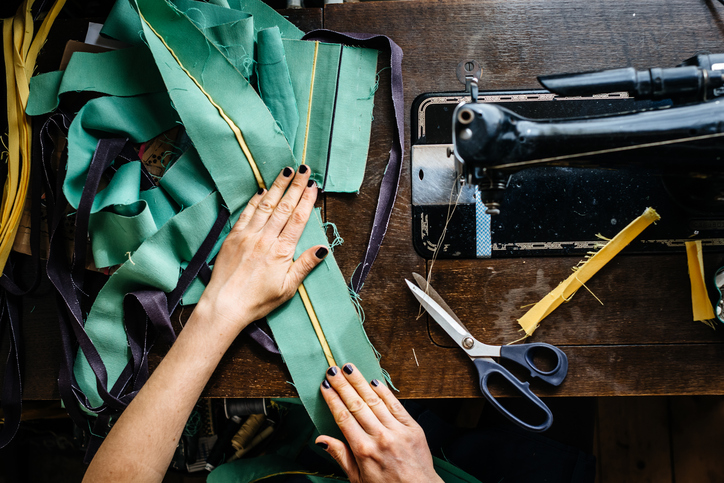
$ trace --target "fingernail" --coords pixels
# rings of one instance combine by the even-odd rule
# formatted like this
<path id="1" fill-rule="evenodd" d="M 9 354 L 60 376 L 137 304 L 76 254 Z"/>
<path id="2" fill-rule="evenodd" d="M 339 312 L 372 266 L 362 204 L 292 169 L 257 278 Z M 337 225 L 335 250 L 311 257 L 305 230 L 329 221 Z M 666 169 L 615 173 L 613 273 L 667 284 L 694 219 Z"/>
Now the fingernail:
<path id="1" fill-rule="evenodd" d="M 283 171 L 283 175 L 284 177 L 288 177 L 292 175 L 293 174 L 293 170 L 289 167 L 285 167 Z"/>
<path id="2" fill-rule="evenodd" d="M 327 374 L 330 376 L 335 376 L 337 373 L 338 372 L 336 367 L 334 366 L 333 366 L 328 369 Z"/>
<path id="3" fill-rule="evenodd" d="M 343 371 L 347 374 L 349 375 L 353 373 L 353 367 L 349 364 L 345 364 L 343 367 Z"/>
<path id="4" fill-rule="evenodd" d="M 260 195 L 264 193 L 264 188 L 259 188 L 258 192 L 257 190 L 257 195 Z"/>
<path id="5" fill-rule="evenodd" d="M 310 179 L 307 184 L 307 187 L 310 188 L 315 185 L 315 181 Z"/>
<path id="6" fill-rule="evenodd" d="M 323 379 L 322 386 L 326 389 L 330 389 L 331 386 L 330 386 L 329 382 L 325 379 L 324 381 Z"/>
<path id="7" fill-rule="evenodd" d="M 299 167 L 298 172 L 301 174 L 305 174 L 308 170 L 308 166 L 303 164 Z"/>
<path id="8" fill-rule="evenodd" d="M 376 379 L 372 379 L 374 380 L 371 380 L 370 384 L 375 387 L 379 386 L 380 382 Z"/>
<path id="9" fill-rule="evenodd" d="M 328 445 L 326 442 L 320 441 L 315 444 L 321 448 L 326 451 L 328 449 Z"/>
<path id="10" fill-rule="evenodd" d="M 315 256 L 319 259 L 321 260 L 322 259 L 328 254 L 328 249 L 325 247 L 321 247 L 315 252 Z M 335 368 L 335 372 L 336 374 L 336 370 Z M 332 369 L 331 367 L 330 370 Z"/>

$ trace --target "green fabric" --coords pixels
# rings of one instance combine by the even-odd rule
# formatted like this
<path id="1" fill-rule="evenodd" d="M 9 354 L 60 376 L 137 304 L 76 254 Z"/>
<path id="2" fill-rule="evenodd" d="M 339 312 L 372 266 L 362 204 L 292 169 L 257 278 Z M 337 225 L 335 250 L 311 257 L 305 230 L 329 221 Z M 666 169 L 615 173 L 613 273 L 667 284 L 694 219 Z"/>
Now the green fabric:
<path id="1" fill-rule="evenodd" d="M 195 148 L 192 147 L 183 154 L 168 168 L 159 182 L 161 187 L 172 197 L 179 206 L 184 207 L 190 206 L 200 201 L 211 193 L 214 189 L 214 183 L 203 164 Z"/>
<path id="2" fill-rule="evenodd" d="M 352 361 L 367 379 L 384 380 L 378 361 L 362 327 L 361 322 L 347 291 L 347 286 L 333 256 L 327 256 L 322 263 L 313 270 L 304 283 L 333 355 L 339 366 Z M 324 378 L 328 365 L 300 297 L 297 293 L 291 300 L 266 318 L 287 364 L 296 388 L 310 416 L 320 433 L 343 438 L 321 394 L 319 386 Z M 318 211 L 315 211 L 315 216 L 311 218 L 297 247 L 297 256 L 310 247 L 320 244 L 329 247 Z"/>
<path id="3" fill-rule="evenodd" d="M 374 96 L 377 83 L 375 73 L 378 54 L 376 50 L 345 47 L 335 44 L 318 44 L 316 69 L 313 68 L 314 62 L 315 43 L 285 39 L 283 42 L 300 120 L 293 147 L 295 157 L 299 160 L 303 159 L 312 168 L 315 181 L 329 192 L 358 192 L 363 179 L 369 143 Z M 312 74 L 314 73 L 314 86 L 311 90 Z M 311 109 L 310 113 L 310 90 L 312 94 Z M 304 154 L 306 138 L 306 157 Z M 310 121 L 307 129 L 308 115 Z"/>
<path id="4" fill-rule="evenodd" d="M 42 111 L 55 105 L 61 93 L 86 89 L 110 95 L 88 101 L 70 125 L 66 181 L 63 190 L 71 205 L 77 208 L 99 138 L 125 136 L 135 143 L 146 142 L 181 122 L 194 146 L 166 170 L 157 188 L 140 192 L 140 163 L 125 163 L 94 200 L 89 228 L 94 258 L 100 267 L 123 263 L 101 290 L 84 324 L 106 367 L 111 387 L 130 358 L 125 330 L 122 301 L 126 293 L 143 288 L 172 291 L 182 271 L 208 233 L 223 204 L 233 213 L 211 255 L 217 252 L 230 227 L 259 185 L 232 129 L 222 116 L 220 110 L 239 128 L 267 187 L 285 166 L 299 166 L 283 129 L 289 132 L 296 151 L 302 126 L 306 129 L 310 77 L 306 85 L 306 103 L 300 103 L 294 82 L 261 85 L 269 108 L 248 81 L 249 53 L 254 51 L 256 30 L 261 30 L 264 55 L 275 72 L 283 72 L 285 57 L 291 75 L 290 56 L 285 42 L 293 42 L 307 57 L 314 43 L 297 41 L 303 33 L 259 0 L 228 0 L 230 8 L 187 1 L 119 0 L 102 32 L 138 46 L 111 55 L 79 56 L 78 64 L 114 63 L 111 76 L 96 72 L 85 86 L 78 78 L 78 67 L 39 79 L 31 89 L 31 105 Z M 363 330 L 332 253 L 304 282 L 333 352 L 339 363 L 354 362 L 368 378 L 384 379 L 377 360 Z M 301 399 L 317 427 L 331 435 L 338 431 L 318 391 L 328 365 L 298 295 L 268 317 Z M 307 157 L 316 175 L 322 175 L 326 167 L 341 46 L 319 44 Z M 79 352 L 73 369 L 80 387 L 93 406 L 101 406 L 96 380 L 83 354 Z M 297 252 L 327 242 L 318 212 L 307 225 Z M 128 66 L 133 52 L 150 51 L 154 66 L 146 65 L 144 75 Z M 375 69 L 367 67 L 358 90 L 371 106 Z M 196 301 L 204 287 L 197 281 L 185 295 Z M 139 20 L 138 10 L 174 52 L 176 58 L 145 22 Z M 311 69 L 296 65 L 302 79 Z M 293 120 L 300 104 L 306 107 L 304 113 L 298 112 L 296 129 Z M 364 167 L 356 169 L 360 183 Z"/>
<path id="5" fill-rule="evenodd" d="M 165 91 L 163 82 L 147 49 L 143 46 L 99 53 L 74 52 L 65 70 L 46 73 L 31 78 L 30 88 L 39 94 L 30 97 L 26 111 L 27 115 L 38 115 L 51 112 L 58 107 L 60 95 L 70 92 L 97 92 L 117 96 L 130 96 Z"/>
<path id="6" fill-rule="evenodd" d="M 258 32 L 258 53 L 259 59 L 257 63 L 258 86 L 260 95 L 281 128 L 290 146 L 294 146 L 298 127 L 300 123 L 298 111 L 280 32 L 277 26 Z"/>
<path id="7" fill-rule="evenodd" d="M 101 31 L 101 34 L 129 44 L 136 45 L 142 44 L 142 26 L 137 12 L 132 8 L 130 0 L 117 0 L 114 5 L 105 22 Z"/>
<path id="8" fill-rule="evenodd" d="M 330 162 L 327 168 L 325 190 L 332 192 L 358 192 L 364 176 L 370 138 L 374 94 L 377 87 L 375 72 L 377 63 L 377 50 L 348 47 L 343 47 L 338 85 L 337 99 L 330 151 Z"/>
<path id="9" fill-rule="evenodd" d="M 179 213 L 148 239 L 132 254 L 132 261 L 125 262 L 109 279 L 99 293 L 86 321 L 85 329 L 105 363 L 111 387 L 118 377 L 130 358 L 123 319 L 123 299 L 126 293 L 143 288 L 157 288 L 169 292 L 174 289 L 178 281 L 182 261 L 189 261 L 197 251 L 217 217 L 221 201 L 218 194 L 212 194 L 201 202 Z M 95 377 L 83 354 L 80 350 L 74 365 L 74 372 L 79 386 L 94 406 L 101 406 L 102 400 L 97 392 Z"/>

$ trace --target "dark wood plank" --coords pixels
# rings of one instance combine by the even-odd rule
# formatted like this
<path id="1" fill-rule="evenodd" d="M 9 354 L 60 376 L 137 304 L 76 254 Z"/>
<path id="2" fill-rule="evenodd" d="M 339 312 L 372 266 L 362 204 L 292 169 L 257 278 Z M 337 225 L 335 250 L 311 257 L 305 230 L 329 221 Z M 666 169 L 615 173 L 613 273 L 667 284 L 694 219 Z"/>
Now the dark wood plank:
<path id="1" fill-rule="evenodd" d="M 721 436 L 721 429 L 724 424 L 724 398 L 720 397 L 674 397 L 670 398 L 671 410 L 671 423 L 674 477 L 677 482 L 717 482 L 724 481 L 724 467 L 721 463 L 721 456 L 724 449 L 724 440 Z"/>
<path id="2" fill-rule="evenodd" d="M 701 480 L 672 480 L 668 414 L 668 403 L 666 398 L 599 398 L 598 405 L 599 434 L 598 439 L 599 451 L 597 465 L 599 469 L 598 483 L 613 483 L 640 482 L 663 483 L 675 481 L 703 481 Z"/>

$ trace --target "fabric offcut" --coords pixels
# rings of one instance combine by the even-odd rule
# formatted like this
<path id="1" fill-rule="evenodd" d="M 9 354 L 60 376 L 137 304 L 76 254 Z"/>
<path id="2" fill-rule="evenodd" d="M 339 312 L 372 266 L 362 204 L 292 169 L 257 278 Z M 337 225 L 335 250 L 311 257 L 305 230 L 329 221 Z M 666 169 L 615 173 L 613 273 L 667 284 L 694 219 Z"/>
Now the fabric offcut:
<path id="1" fill-rule="evenodd" d="M 105 95 L 87 102 L 72 121 L 68 136 L 68 165 L 63 191 L 72 207 L 78 207 L 95 150 L 101 137 L 127 137 L 134 143 L 147 142 L 181 123 L 193 145 L 174 160 L 151 189 L 140 189 L 144 169 L 138 159 L 120 164 L 106 187 L 95 195 L 88 224 L 95 265 L 105 267 L 121 264 L 99 293 L 85 321 L 85 330 L 96 348 L 108 375 L 106 391 L 110 390 L 132 360 L 124 327 L 123 299 L 126 294 L 147 287 L 170 293 L 224 206 L 233 214 L 207 260 L 213 259 L 233 222 L 259 186 L 268 186 L 285 166 L 298 167 L 300 141 L 320 186 L 327 182 L 327 191 L 356 191 L 361 183 L 367 155 L 374 92 L 377 51 L 299 40 L 303 33 L 259 0 L 229 0 L 229 8 L 190 0 L 117 2 L 102 32 L 134 46 L 120 51 L 73 57 L 66 71 L 46 74 L 33 83 L 29 104 L 34 115 L 54 110 L 67 92 L 90 91 Z M 367 378 L 385 380 L 377 358 L 365 334 L 339 268 L 331 254 L 303 283 L 335 360 L 355 363 Z M 270 325 L 303 402 L 318 429 L 340 436 L 317 387 L 328 365 L 309 319 L 309 311 L 297 296 L 269 316 Z M 99 369 L 88 362 L 82 350 L 78 352 L 73 372 L 84 397 L 65 404 L 80 404 L 88 414 L 98 414 L 109 406 L 103 391 L 98 391 Z M 319 213 L 312 216 L 298 247 L 298 253 L 317 244 L 327 244 Z M 84 84 L 78 73 L 89 65 L 113 75 L 98 74 Z M 188 291 L 194 295 L 183 302 L 196 303 L 204 285 L 197 279 Z M 129 64 L 137 56 L 148 75 L 139 76 Z M 318 56 L 310 64 L 300 61 L 316 50 Z M 253 84 L 255 74 L 259 81 L 260 97 Z M 256 49 L 261 57 L 250 56 Z"/>
<path id="2" fill-rule="evenodd" d="M 518 321 L 525 333 L 525 337 L 531 336 L 542 320 L 561 304 L 567 301 L 593 276 L 648 226 L 660 218 L 653 208 L 647 208 L 644 213 L 633 221 L 583 263 L 574 269 L 574 273 L 536 304 L 522 317 Z"/>
<path id="3" fill-rule="evenodd" d="M 714 321 L 716 317 L 714 310 L 708 295 L 704 276 L 703 253 L 701 240 L 685 242 L 687 256 L 689 279 L 690 277 L 693 320 L 702 322 L 715 329 Z"/>

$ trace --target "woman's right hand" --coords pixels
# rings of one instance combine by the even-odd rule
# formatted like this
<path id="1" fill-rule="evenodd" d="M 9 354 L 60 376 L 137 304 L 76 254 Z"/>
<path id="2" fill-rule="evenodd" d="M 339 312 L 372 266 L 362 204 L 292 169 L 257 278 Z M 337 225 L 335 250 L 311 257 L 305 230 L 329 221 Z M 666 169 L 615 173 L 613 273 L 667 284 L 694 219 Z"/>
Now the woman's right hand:
<path id="1" fill-rule="evenodd" d="M 435 472 L 431 455 L 424 432 L 385 385 L 376 380 L 368 382 L 354 365 L 346 363 L 341 370 L 335 366 L 328 369 L 327 375 L 321 386 L 322 394 L 348 443 L 349 447 L 338 439 L 323 435 L 316 438 L 316 443 L 327 451 L 340 465 L 347 474 L 351 482 L 398 482 L 409 483 L 442 482 L 441 478 Z"/>

